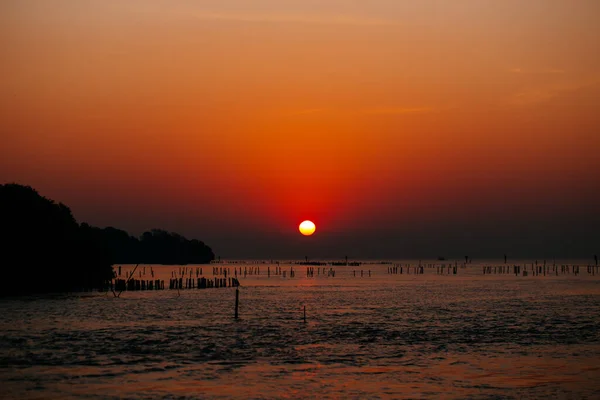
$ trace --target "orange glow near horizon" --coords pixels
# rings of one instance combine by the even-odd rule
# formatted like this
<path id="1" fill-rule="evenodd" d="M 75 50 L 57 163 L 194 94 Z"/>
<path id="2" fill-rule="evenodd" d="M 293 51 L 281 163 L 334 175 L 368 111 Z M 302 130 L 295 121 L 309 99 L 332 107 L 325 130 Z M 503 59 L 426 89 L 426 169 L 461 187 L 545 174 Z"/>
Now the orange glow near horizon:
<path id="1" fill-rule="evenodd" d="M 161 1 L 62 0 L 51 7 L 43 0 L 0 3 L 3 72 L 0 76 L 0 181 L 30 184 L 41 193 L 71 206 L 76 217 L 93 224 L 121 226 L 134 231 L 155 226 L 200 233 L 240 231 L 285 232 L 308 214 L 322 226 L 319 234 L 388 228 L 431 221 L 462 221 L 472 215 L 519 218 L 541 213 L 548 217 L 591 207 L 600 201 L 599 179 L 600 117 L 600 54 L 598 49 L 600 2 L 534 1 L 481 2 L 472 0 L 403 2 L 384 0 L 366 2 L 316 1 L 226 0 L 170 3 Z"/>

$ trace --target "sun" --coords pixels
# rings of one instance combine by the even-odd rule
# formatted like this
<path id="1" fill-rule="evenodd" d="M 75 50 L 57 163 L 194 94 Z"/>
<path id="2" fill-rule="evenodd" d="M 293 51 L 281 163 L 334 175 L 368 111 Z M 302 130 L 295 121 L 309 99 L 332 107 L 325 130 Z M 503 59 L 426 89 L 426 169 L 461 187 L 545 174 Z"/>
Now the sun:
<path id="1" fill-rule="evenodd" d="M 313 234 L 315 232 L 316 228 L 315 224 L 311 221 L 310 220 L 306 220 L 301 223 L 300 222 L 299 229 L 300 233 L 305 236 L 309 236 Z"/>

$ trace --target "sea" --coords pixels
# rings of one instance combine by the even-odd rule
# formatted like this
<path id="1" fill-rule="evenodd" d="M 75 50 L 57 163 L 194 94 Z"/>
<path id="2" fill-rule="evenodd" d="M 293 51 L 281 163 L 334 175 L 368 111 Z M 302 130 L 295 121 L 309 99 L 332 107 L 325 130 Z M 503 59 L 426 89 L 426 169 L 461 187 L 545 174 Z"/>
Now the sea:
<path id="1" fill-rule="evenodd" d="M 198 266 L 139 265 L 133 275 L 138 279 L 165 279 L 166 290 L 123 291 L 118 298 L 111 291 L 0 298 L 0 399 L 373 399 L 600 399 L 600 271 L 584 260 L 551 260 L 541 273 L 533 260 L 483 260 L 479 261 L 409 260 L 366 262 L 353 266 L 304 266 L 291 261 L 274 264 L 250 260 Z M 236 288 L 168 290 L 172 276 L 201 275 L 209 278 L 225 269 L 240 280 L 238 318 L 234 319 Z M 513 264 L 528 268 L 528 276 L 514 273 Z M 132 272 L 136 266 L 122 265 L 122 277 Z M 402 274 L 390 273 L 393 266 L 402 267 Z M 573 265 L 579 265 L 579 274 L 573 273 Z M 423 274 L 414 268 L 421 262 Z"/>

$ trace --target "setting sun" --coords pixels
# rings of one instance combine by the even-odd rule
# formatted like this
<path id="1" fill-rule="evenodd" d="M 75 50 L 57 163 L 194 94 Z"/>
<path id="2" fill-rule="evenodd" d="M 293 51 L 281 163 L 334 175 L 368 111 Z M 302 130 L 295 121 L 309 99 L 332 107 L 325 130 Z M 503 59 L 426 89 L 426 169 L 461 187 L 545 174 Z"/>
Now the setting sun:
<path id="1" fill-rule="evenodd" d="M 299 225 L 299 231 L 300 231 L 302 235 L 309 236 L 313 234 L 315 232 L 316 228 L 315 224 L 312 221 L 306 220 Z"/>

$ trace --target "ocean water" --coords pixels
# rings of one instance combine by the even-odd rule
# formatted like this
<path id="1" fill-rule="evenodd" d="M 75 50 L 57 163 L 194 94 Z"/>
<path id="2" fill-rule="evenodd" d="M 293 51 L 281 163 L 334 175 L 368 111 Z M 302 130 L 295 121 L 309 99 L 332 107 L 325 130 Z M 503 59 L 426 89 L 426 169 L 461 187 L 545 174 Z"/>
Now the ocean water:
<path id="1" fill-rule="evenodd" d="M 335 267 L 335 277 L 320 274 L 307 278 L 305 266 L 293 266 L 297 276 L 289 278 L 290 265 L 280 266 L 289 273 L 287 277 L 267 275 L 267 264 L 260 265 L 260 275 L 241 276 L 239 320 L 233 319 L 235 288 L 125 292 L 117 299 L 110 293 L 88 293 L 0 299 L 0 398 L 28 399 L 217 398 L 361 398 L 521 399 L 525 398 L 600 399 L 600 274 L 591 275 L 582 261 L 579 275 L 549 273 L 545 276 L 483 275 L 482 264 L 471 264 L 454 275 L 438 275 L 435 268 L 426 268 L 424 274 L 388 275 L 388 265 L 363 265 L 359 267 Z M 181 267 L 151 266 L 157 278 L 167 279 Z M 212 267 L 248 268 L 252 265 L 202 265 L 204 276 L 212 277 Z M 145 279 L 150 279 L 147 265 Z"/>

